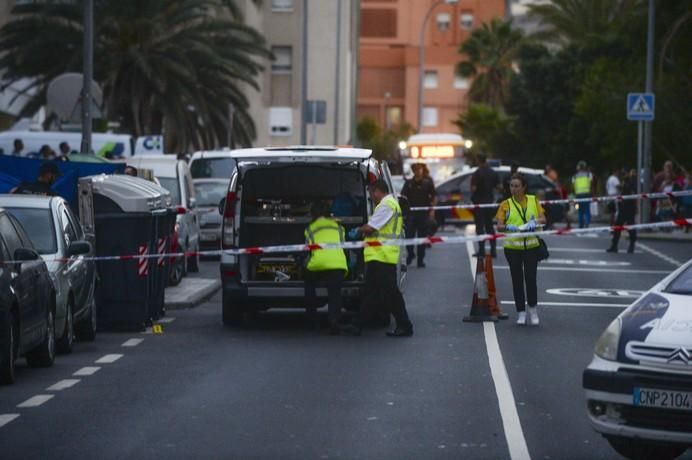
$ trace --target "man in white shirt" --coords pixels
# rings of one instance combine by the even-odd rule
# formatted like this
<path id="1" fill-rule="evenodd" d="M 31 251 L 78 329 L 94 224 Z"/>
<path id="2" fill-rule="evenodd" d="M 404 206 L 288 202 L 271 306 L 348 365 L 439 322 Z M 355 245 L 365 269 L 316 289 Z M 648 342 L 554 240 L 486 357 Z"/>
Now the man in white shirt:
<path id="1" fill-rule="evenodd" d="M 616 196 L 620 194 L 621 184 L 618 175 L 618 169 L 613 169 L 610 176 L 608 178 L 606 184 L 606 191 L 608 196 Z M 610 218 L 610 223 L 611 227 L 614 223 L 616 214 L 617 207 L 616 202 L 613 200 L 607 202 L 606 208 L 611 215 Z"/>

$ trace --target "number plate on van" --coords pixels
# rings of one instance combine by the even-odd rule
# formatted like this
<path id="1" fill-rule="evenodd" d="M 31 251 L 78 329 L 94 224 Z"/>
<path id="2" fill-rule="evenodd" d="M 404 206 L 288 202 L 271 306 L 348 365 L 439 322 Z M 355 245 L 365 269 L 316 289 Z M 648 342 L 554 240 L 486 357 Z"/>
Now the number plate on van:
<path id="1" fill-rule="evenodd" d="M 635 406 L 646 407 L 651 407 L 669 409 L 674 409 L 692 411 L 692 393 L 688 392 L 669 390 L 645 388 L 634 388 L 633 401 Z"/>

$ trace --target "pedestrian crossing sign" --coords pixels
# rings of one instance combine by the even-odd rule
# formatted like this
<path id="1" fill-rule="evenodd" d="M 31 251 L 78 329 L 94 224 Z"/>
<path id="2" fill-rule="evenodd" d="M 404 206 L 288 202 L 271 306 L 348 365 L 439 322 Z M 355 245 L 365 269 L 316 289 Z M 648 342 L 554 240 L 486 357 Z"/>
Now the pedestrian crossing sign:
<path id="1" fill-rule="evenodd" d="M 627 97 L 627 119 L 633 121 L 654 121 L 654 113 L 655 97 L 653 93 L 629 93 Z"/>

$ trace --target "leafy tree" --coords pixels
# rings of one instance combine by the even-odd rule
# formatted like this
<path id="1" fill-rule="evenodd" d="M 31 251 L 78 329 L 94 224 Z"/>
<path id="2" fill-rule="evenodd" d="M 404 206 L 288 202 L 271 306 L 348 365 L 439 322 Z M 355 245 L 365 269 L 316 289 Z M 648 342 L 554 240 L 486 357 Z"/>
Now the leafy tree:
<path id="1" fill-rule="evenodd" d="M 485 152 L 491 156 L 504 155 L 511 146 L 513 135 L 513 119 L 507 116 L 502 109 L 497 109 L 486 104 L 478 103 L 471 103 L 466 113 L 460 115 L 458 119 L 454 122 L 466 138 L 470 139 L 474 142 L 473 151 L 477 152 L 481 151 Z"/>
<path id="2" fill-rule="evenodd" d="M 249 104 L 244 88 L 257 88 L 256 78 L 262 69 L 259 59 L 271 57 L 264 39 L 257 31 L 243 24 L 239 9 L 232 0 L 95 0 L 94 79 L 103 87 L 107 118 L 121 122 L 122 129 L 136 135 L 161 132 L 166 134 L 169 151 L 184 151 L 190 148 L 214 147 L 223 144 L 227 132 L 229 103 L 235 107 L 233 136 L 238 144 L 249 145 L 256 134 L 254 124 L 248 112 Z M 0 67 L 5 69 L 5 85 L 26 77 L 33 79 L 33 85 L 26 90 L 37 90 L 36 95 L 25 108 L 23 115 L 33 114 L 45 101 L 45 87 L 56 76 L 69 71 L 81 72 L 83 23 L 81 2 L 67 2 L 55 0 L 18 5 L 13 8 L 13 19 L 0 29 L 0 48 L 6 52 L 0 57 Z"/>
<path id="3" fill-rule="evenodd" d="M 374 157 L 379 160 L 387 161 L 395 174 L 401 170 L 401 160 L 398 154 L 398 144 L 401 140 L 405 140 L 416 131 L 410 124 L 406 123 L 395 126 L 391 129 L 383 131 L 375 119 L 369 116 L 364 116 L 358 123 L 356 130 L 358 138 L 363 147 L 372 149 Z"/>

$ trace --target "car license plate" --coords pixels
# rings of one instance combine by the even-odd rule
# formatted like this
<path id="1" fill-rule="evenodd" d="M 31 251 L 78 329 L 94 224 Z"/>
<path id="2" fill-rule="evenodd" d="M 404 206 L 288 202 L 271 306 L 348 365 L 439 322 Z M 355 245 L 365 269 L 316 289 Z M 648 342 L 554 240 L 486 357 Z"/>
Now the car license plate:
<path id="1" fill-rule="evenodd" d="M 651 407 L 668 409 L 687 410 L 692 411 L 692 392 L 687 392 L 671 390 L 644 388 L 635 388 L 633 396 L 635 406 L 646 407 Z"/>
<path id="2" fill-rule="evenodd" d="M 209 233 L 210 234 L 201 233 L 200 235 L 200 239 L 203 241 L 215 241 L 219 239 L 217 235 Z"/>
<path id="3" fill-rule="evenodd" d="M 269 273 L 282 272 L 289 275 L 295 273 L 297 268 L 295 264 L 259 264 L 257 268 L 257 273 Z"/>

